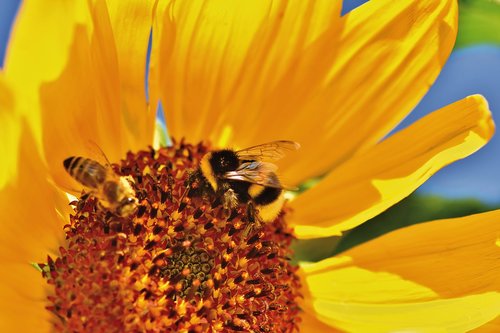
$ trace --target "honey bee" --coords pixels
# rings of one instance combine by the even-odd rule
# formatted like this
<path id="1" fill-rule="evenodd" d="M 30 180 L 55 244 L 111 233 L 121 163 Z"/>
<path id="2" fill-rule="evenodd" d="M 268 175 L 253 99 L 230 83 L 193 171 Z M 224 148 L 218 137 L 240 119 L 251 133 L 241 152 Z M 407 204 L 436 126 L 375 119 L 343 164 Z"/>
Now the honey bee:
<path id="1" fill-rule="evenodd" d="M 118 176 L 110 167 L 104 166 L 98 162 L 92 159 L 78 156 L 72 156 L 65 159 L 63 163 L 65 170 L 76 180 L 81 184 L 89 188 L 97 199 L 99 199 L 99 204 L 106 209 L 122 217 L 127 217 L 136 210 L 138 203 L 135 192 L 126 176 Z"/>
<path id="2" fill-rule="evenodd" d="M 250 222 L 255 222 L 255 215 L 261 222 L 269 222 L 274 220 L 281 211 L 284 201 L 283 190 L 292 188 L 284 186 L 276 176 L 277 166 L 271 162 L 278 160 L 285 156 L 285 150 L 296 150 L 301 146 L 297 143 L 292 141 L 275 141 L 236 151 L 231 149 L 225 149 L 209 152 L 202 157 L 199 167 L 188 179 L 188 189 L 193 182 L 198 182 L 198 190 L 202 195 L 211 194 L 220 200 L 225 209 L 234 209 L 241 203 L 247 204 L 247 217 Z"/>

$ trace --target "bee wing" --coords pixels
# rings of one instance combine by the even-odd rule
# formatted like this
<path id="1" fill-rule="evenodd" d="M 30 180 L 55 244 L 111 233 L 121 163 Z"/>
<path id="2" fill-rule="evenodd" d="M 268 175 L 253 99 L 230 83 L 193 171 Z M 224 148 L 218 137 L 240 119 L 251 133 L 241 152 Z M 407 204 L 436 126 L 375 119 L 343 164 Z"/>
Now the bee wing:
<path id="1" fill-rule="evenodd" d="M 88 163 L 88 165 L 85 170 L 90 175 L 94 177 L 104 177 L 107 173 L 107 168 L 103 165 L 97 161 L 93 160 L 89 160 L 93 162 L 92 163 Z"/>
<path id="2" fill-rule="evenodd" d="M 279 140 L 281 141 L 274 141 L 267 143 L 250 147 L 242 150 L 236 151 L 236 153 L 241 160 L 273 161 L 279 160 L 285 156 L 286 151 L 291 151 L 296 150 L 300 148 L 300 144 L 293 141 Z"/>
<path id="3" fill-rule="evenodd" d="M 108 169 L 97 161 L 91 159 L 80 157 L 85 160 L 85 164 L 82 162 L 75 166 L 80 169 L 74 171 L 78 174 L 77 180 L 83 185 L 94 189 L 106 179 L 108 174 Z"/>
<path id="4" fill-rule="evenodd" d="M 296 189 L 291 187 L 285 186 L 281 184 L 278 178 L 275 173 L 277 170 L 277 166 L 271 163 L 259 161 L 254 161 L 250 162 L 242 163 L 238 169 L 234 171 L 230 171 L 225 173 L 224 178 L 231 180 L 238 180 L 247 182 L 268 187 L 293 190 Z"/>

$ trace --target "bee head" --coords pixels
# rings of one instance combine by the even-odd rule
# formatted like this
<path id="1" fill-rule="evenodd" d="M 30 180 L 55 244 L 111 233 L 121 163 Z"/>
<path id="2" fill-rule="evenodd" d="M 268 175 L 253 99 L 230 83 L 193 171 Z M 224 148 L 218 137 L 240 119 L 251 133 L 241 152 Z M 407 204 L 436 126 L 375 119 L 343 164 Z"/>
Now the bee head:
<path id="1" fill-rule="evenodd" d="M 121 201 L 116 209 L 116 210 L 118 214 L 119 215 L 123 217 L 129 216 L 131 214 L 137 209 L 138 205 L 138 200 L 134 197 L 125 197 L 125 198 L 121 200 Z"/>
<path id="2" fill-rule="evenodd" d="M 229 171 L 233 171 L 237 169 L 240 163 L 239 159 L 235 152 L 231 150 L 221 150 L 212 152 L 209 159 L 214 175 L 219 176 L 223 175 Z"/>

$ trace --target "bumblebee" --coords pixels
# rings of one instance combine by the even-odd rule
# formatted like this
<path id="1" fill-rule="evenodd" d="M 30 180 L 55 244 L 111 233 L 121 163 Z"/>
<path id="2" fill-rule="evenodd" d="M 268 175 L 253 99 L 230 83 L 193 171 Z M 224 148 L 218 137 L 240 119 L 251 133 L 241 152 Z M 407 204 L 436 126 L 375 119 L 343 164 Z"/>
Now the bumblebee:
<path id="1" fill-rule="evenodd" d="M 117 175 L 110 167 L 104 166 L 98 162 L 89 158 L 76 156 L 72 156 L 63 161 L 64 168 L 71 176 L 81 184 L 89 188 L 98 200 L 100 205 L 106 209 L 122 217 L 127 217 L 136 210 L 138 203 L 135 192 L 130 183 L 127 177 Z"/>
<path id="2" fill-rule="evenodd" d="M 273 221 L 281 211 L 284 202 L 283 189 L 293 189 L 282 185 L 276 174 L 277 166 L 271 162 L 282 158 L 287 150 L 296 150 L 301 146 L 297 143 L 292 141 L 275 141 L 236 151 L 231 149 L 225 149 L 209 152 L 202 157 L 199 167 L 188 179 L 188 187 L 194 182 L 198 182 L 198 188 L 202 195 L 209 194 L 215 194 L 216 202 L 221 202 L 224 208 L 231 210 L 235 208 L 241 203 L 247 204 L 247 215 L 250 222 L 254 222 L 256 217 L 263 222 Z"/>

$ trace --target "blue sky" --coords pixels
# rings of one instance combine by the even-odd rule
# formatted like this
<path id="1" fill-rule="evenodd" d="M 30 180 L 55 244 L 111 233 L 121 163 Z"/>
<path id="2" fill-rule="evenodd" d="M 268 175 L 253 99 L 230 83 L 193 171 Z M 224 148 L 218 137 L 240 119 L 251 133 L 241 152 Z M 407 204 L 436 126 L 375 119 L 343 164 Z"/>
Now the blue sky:
<path id="1" fill-rule="evenodd" d="M 3 65 L 3 61 L 5 52 L 6 43 L 8 39 L 11 24 L 18 7 L 20 0 L 2 0 L 0 3 L 0 64 Z"/>
<path id="2" fill-rule="evenodd" d="M 471 94 L 480 93 L 487 98 L 497 124 L 500 124 L 500 70 L 500 46 L 480 45 L 454 51 L 437 80 L 428 93 L 417 107 L 403 122 L 398 128 L 405 127 L 430 112 L 459 99 Z M 425 193 L 438 194 L 452 198 L 475 197 L 491 203 L 500 203 L 500 135 L 496 135 L 486 147 L 470 157 L 449 166 L 439 172 L 420 188 L 418 192 Z M 0 59 L 2 64 L 11 24 L 19 4 L 19 0 L 2 0 L 0 4 Z M 344 3 L 343 14 L 365 2 L 361 0 L 346 0 Z"/>
<path id="3" fill-rule="evenodd" d="M 486 97 L 498 128 L 500 120 L 500 46 L 480 45 L 457 50 L 453 52 L 434 85 L 416 108 L 399 127 L 404 127 L 430 112 L 471 94 L 479 93 Z M 419 192 L 441 194 L 448 197 L 459 198 L 472 196 L 491 203 L 500 203 L 500 135 L 497 133 L 486 147 L 469 157 L 453 164 L 440 171 L 420 188 Z"/>

